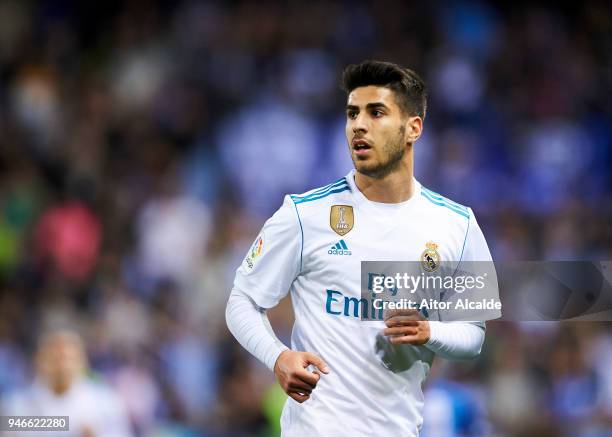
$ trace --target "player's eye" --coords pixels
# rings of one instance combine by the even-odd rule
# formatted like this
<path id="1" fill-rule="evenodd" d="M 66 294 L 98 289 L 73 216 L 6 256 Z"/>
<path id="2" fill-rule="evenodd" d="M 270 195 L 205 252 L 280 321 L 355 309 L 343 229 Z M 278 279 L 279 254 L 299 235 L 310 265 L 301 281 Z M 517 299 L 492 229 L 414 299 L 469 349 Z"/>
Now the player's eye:
<path id="1" fill-rule="evenodd" d="M 347 117 L 350 119 L 355 119 L 357 115 L 357 111 L 356 111 L 350 110 L 352 111 L 347 111 Z"/>
<path id="2" fill-rule="evenodd" d="M 373 116 L 376 117 L 380 117 L 384 115 L 384 113 L 382 111 L 378 110 L 373 110 L 372 113 Z"/>

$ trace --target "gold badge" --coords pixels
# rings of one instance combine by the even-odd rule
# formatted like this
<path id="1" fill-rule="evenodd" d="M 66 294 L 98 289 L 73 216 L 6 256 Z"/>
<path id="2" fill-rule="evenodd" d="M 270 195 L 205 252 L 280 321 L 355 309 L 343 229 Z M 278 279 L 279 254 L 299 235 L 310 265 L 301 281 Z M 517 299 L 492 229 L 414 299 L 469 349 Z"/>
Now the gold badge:
<path id="1" fill-rule="evenodd" d="M 332 205 L 330 212 L 330 227 L 339 235 L 343 236 L 352 230 L 354 223 L 354 215 L 352 206 L 344 205 Z"/>
<path id="2" fill-rule="evenodd" d="M 439 268 L 441 259 L 439 252 L 437 251 L 438 245 L 432 241 L 426 242 L 426 250 L 422 253 L 421 258 L 421 264 L 424 270 L 428 272 L 434 272 Z"/>

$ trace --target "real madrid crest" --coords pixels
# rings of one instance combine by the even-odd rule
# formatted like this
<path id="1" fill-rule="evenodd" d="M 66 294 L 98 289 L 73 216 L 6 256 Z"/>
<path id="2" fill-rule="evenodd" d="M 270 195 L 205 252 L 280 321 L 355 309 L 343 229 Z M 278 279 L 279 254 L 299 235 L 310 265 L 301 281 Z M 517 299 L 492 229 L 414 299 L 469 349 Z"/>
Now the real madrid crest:
<path id="1" fill-rule="evenodd" d="M 441 258 L 439 252 L 437 251 L 438 245 L 432 241 L 426 242 L 426 247 L 425 251 L 421 255 L 421 264 L 424 270 L 428 272 L 433 272 L 437 270 L 440 266 Z"/>
<path id="2" fill-rule="evenodd" d="M 354 225 L 354 218 L 353 207 L 348 205 L 332 205 L 330 212 L 330 227 L 338 234 L 342 236 L 346 234 L 351 231 Z"/>

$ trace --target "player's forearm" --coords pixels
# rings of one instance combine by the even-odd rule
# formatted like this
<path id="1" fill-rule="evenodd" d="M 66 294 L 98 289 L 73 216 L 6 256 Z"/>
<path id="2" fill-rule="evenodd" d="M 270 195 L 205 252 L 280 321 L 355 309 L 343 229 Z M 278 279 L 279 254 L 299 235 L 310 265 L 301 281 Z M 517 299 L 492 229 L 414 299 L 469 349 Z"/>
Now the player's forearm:
<path id="1" fill-rule="evenodd" d="M 481 350 L 485 335 L 485 331 L 483 327 L 469 322 L 450 322 L 448 323 L 436 321 L 429 322 L 430 334 L 430 340 L 424 345 L 438 355 L 444 358 L 451 359 L 468 359 L 477 356 Z"/>
<path id="2" fill-rule="evenodd" d="M 274 370 L 274 365 L 278 357 L 284 350 L 288 349 L 274 334 L 268 320 L 265 310 L 259 307 L 245 294 L 237 289 L 233 289 L 228 300 L 226 311 L 226 322 L 230 331 L 243 347 L 267 366 L 270 370 Z"/>

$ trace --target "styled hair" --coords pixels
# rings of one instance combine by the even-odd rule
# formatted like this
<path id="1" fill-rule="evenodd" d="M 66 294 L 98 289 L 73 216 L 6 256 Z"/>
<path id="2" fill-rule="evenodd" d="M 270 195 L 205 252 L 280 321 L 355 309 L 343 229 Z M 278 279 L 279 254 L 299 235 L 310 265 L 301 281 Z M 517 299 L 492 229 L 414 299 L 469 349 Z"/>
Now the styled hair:
<path id="1" fill-rule="evenodd" d="M 425 82 L 412 70 L 407 68 L 403 68 L 396 64 L 388 62 L 368 60 L 358 64 L 352 64 L 346 67 L 342 74 L 342 88 L 348 94 L 357 88 L 371 85 L 384 87 L 393 91 L 396 97 L 398 104 L 404 113 L 412 116 L 417 115 L 424 119 L 426 114 L 427 106 L 427 91 Z"/>

